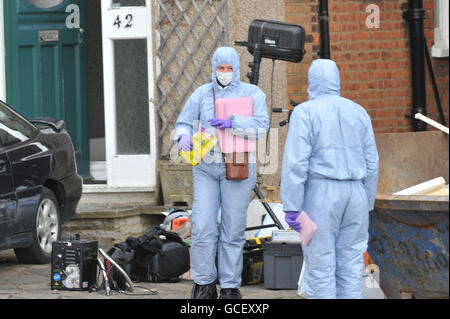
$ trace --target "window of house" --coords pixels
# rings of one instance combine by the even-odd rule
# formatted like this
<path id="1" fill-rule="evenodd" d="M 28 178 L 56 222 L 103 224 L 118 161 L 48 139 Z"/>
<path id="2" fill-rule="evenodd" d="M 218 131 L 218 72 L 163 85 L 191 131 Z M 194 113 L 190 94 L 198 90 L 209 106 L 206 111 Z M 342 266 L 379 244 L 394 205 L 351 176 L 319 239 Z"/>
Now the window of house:
<path id="1" fill-rule="evenodd" d="M 124 6 L 122 7 L 129 6 L 141 6 L 145 7 L 146 5 L 146 1 L 144 0 L 113 0 L 113 6 Z"/>
<path id="2" fill-rule="evenodd" d="M 449 57 L 449 0 L 435 0 L 435 6 L 434 17 L 435 21 L 434 36 L 434 42 L 431 53 L 433 57 Z"/>

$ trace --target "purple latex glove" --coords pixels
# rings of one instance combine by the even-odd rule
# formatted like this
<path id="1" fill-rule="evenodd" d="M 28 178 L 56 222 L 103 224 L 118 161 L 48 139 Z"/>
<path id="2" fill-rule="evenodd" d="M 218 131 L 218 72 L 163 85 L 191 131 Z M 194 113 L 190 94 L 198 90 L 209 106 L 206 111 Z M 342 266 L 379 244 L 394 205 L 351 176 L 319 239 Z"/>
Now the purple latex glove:
<path id="1" fill-rule="evenodd" d="M 295 211 L 289 211 L 285 212 L 285 220 L 292 229 L 298 232 L 300 232 L 301 228 L 301 226 L 297 219 L 299 216 L 299 212 Z"/>
<path id="2" fill-rule="evenodd" d="M 231 119 L 223 120 L 225 119 L 213 118 L 207 121 L 210 122 L 212 126 L 214 126 L 220 129 L 231 128 L 232 126 L 232 121 Z"/>
<path id="3" fill-rule="evenodd" d="M 193 149 L 193 144 L 191 139 L 190 136 L 186 135 L 182 135 L 178 140 L 180 147 L 183 151 L 192 151 Z"/>

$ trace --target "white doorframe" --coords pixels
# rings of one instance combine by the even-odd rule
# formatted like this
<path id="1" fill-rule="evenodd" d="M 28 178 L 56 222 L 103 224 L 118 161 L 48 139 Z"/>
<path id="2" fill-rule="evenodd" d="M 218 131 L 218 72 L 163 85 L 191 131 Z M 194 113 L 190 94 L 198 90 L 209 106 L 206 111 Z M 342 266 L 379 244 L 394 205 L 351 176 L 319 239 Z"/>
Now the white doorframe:
<path id="1" fill-rule="evenodd" d="M 440 58 L 445 57 L 449 57 L 449 0 L 435 0 L 434 21 L 435 21 L 434 36 L 434 43 L 431 48 L 431 53 L 432 57 Z"/>
<path id="2" fill-rule="evenodd" d="M 4 11 L 4 2 L 0 0 L 0 100 L 6 102 L 6 55 L 5 42 L 5 38 Z"/>
<path id="3" fill-rule="evenodd" d="M 103 66 L 104 90 L 106 159 L 107 165 L 107 187 L 122 187 L 129 188 L 144 187 L 155 188 L 156 184 L 156 130 L 154 98 L 154 80 L 152 26 L 152 7 L 151 0 L 146 0 L 146 7 L 112 7 L 112 0 L 101 0 L 102 20 Z M 148 86 L 149 100 L 148 104 L 149 116 L 150 154 L 138 155 L 117 155 L 116 122 L 115 73 L 114 60 L 114 40 L 125 40 L 127 39 L 147 39 Z M 123 15 L 124 19 L 129 14 L 133 14 L 133 27 L 128 29 L 112 27 L 118 14 Z"/>

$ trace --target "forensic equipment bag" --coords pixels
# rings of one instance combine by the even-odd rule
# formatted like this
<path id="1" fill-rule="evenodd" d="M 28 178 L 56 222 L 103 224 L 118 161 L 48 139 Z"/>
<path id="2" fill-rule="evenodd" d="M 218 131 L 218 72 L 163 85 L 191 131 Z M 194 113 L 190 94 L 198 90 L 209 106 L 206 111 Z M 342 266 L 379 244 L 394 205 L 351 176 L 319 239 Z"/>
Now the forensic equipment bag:
<path id="1" fill-rule="evenodd" d="M 133 281 L 152 282 L 172 282 L 179 281 L 179 276 L 186 272 L 190 269 L 190 260 L 189 249 L 177 233 L 164 230 L 158 226 L 154 226 L 145 234 L 138 237 L 129 237 L 124 241 L 115 245 L 106 253 L 113 259 L 124 269 Z M 125 280 L 120 275 L 119 271 L 107 263 L 106 268 L 111 280 L 115 281 L 118 288 L 122 290 L 125 285 Z"/>

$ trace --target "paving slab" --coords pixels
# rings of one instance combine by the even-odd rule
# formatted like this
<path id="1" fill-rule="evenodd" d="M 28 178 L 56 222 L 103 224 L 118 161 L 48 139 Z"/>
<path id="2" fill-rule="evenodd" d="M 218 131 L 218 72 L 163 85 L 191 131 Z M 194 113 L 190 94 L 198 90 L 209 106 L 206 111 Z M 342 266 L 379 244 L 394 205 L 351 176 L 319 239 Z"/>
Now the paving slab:
<path id="1" fill-rule="evenodd" d="M 70 291 L 54 290 L 50 289 L 50 280 L 51 264 L 35 265 L 22 264 L 18 262 L 13 250 L 0 251 L 0 299 L 157 299 L 190 299 L 193 281 L 183 279 L 176 283 L 149 283 L 145 282 L 135 283 L 135 290 L 126 294 L 112 291 L 110 296 L 106 296 L 104 289 L 93 292 L 83 291 Z M 298 296 L 296 290 L 279 290 L 265 289 L 263 284 L 241 286 L 241 292 L 244 299 L 304 299 Z M 377 281 L 366 274 L 364 280 L 366 283 L 364 290 L 364 299 L 385 299 L 384 293 L 377 285 Z M 152 293 L 156 290 L 157 294 Z"/>
<path id="2" fill-rule="evenodd" d="M 0 251 L 0 299 L 143 299 L 189 299 L 191 292 L 193 282 L 190 280 L 182 280 L 176 283 L 149 283 L 145 282 L 135 283 L 135 290 L 126 294 L 120 293 L 116 291 L 112 291 L 110 296 L 106 296 L 104 289 L 93 292 L 83 291 L 72 291 L 50 290 L 50 278 L 51 264 L 37 265 L 30 265 L 18 263 L 13 250 Z M 244 299 L 302 299 L 296 295 L 296 290 L 271 290 L 265 289 L 263 284 L 251 285 L 241 287 L 241 292 L 243 295 Z M 151 290 L 156 290 L 157 294 L 150 293 Z"/>

